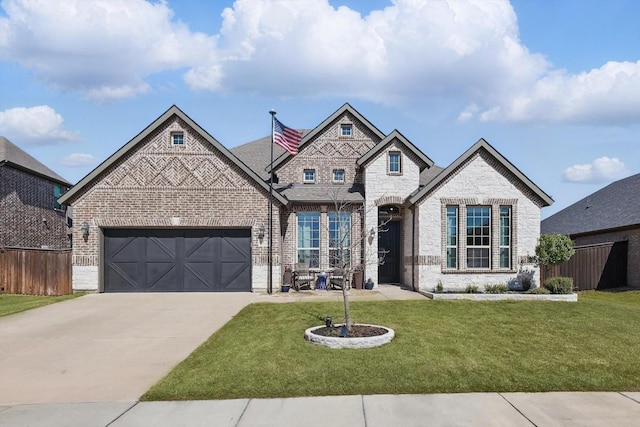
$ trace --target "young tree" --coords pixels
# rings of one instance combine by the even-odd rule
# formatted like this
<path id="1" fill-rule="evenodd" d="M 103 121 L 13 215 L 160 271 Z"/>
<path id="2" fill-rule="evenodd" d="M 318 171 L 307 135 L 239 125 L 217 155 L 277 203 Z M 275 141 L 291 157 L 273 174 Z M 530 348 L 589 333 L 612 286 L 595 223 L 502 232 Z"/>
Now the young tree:
<path id="1" fill-rule="evenodd" d="M 342 288 L 342 294 L 347 332 L 352 328 L 352 323 L 349 305 L 349 296 L 346 285 L 346 281 L 353 278 L 356 271 L 364 271 L 366 265 L 379 265 L 384 259 L 384 253 L 380 254 L 376 251 L 365 251 L 365 244 L 371 245 L 376 237 L 362 227 L 366 212 L 363 205 L 349 200 L 347 189 L 337 188 L 329 191 L 328 196 L 333 205 L 333 211 L 329 212 L 329 228 L 328 232 L 329 242 L 329 265 L 343 276 L 344 280 Z M 385 232 L 386 221 L 375 225 L 378 232 Z M 357 224 L 352 224 L 352 217 L 356 220 Z"/>
<path id="2" fill-rule="evenodd" d="M 567 235 L 555 234 L 550 235 L 541 235 L 539 238 L 538 243 L 535 249 L 537 263 L 545 268 L 545 277 L 546 277 L 550 266 L 558 265 L 570 259 L 575 252 L 574 242 Z"/>

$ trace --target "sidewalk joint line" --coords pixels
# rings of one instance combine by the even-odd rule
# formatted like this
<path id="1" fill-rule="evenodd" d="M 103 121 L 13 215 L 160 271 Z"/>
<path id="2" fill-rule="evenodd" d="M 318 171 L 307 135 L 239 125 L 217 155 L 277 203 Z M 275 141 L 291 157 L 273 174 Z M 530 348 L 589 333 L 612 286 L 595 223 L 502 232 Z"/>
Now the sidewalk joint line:
<path id="1" fill-rule="evenodd" d="M 235 425 L 237 427 L 241 421 L 250 403 L 252 399 L 247 399 L 247 403 L 243 409 Z"/>
<path id="2" fill-rule="evenodd" d="M 364 399 L 364 395 L 360 395 L 361 399 L 362 409 L 364 425 L 364 427 L 367 427 L 367 420 L 365 406 Z"/>
<path id="3" fill-rule="evenodd" d="M 640 404 L 640 401 L 637 400 L 632 397 L 625 394 L 623 393 L 625 392 L 619 392 L 617 393 L 625 397 L 626 398 L 631 400 L 636 403 Z"/>
<path id="4" fill-rule="evenodd" d="M 501 393 L 496 393 L 501 397 L 511 406 L 521 415 L 535 427 L 539 427 L 530 419 L 518 408 L 511 402 Z"/>
<path id="5" fill-rule="evenodd" d="M 110 426 L 117 421 L 132 409 L 140 403 L 139 401 L 135 401 L 133 405 L 129 407 L 129 408 L 119 415 L 105 426 L 105 427 L 109 427 Z"/>

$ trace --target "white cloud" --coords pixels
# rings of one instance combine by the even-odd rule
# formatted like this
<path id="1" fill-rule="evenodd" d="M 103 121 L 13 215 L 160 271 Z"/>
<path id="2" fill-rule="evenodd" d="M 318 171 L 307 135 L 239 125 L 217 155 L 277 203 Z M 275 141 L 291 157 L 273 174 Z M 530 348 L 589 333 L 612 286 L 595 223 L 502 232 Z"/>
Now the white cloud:
<path id="1" fill-rule="evenodd" d="M 196 33 L 174 16 L 170 3 L 139 0 L 67 0 L 63 1 L 5 0 L 2 4 L 8 17 L 0 17 L 0 59 L 15 61 L 32 70 L 39 79 L 60 90 L 78 92 L 90 99 L 102 102 L 131 97 L 153 91 L 148 77 L 159 72 L 180 71 L 190 89 L 234 93 L 243 92 L 282 97 L 320 97 L 335 96 L 345 99 L 363 99 L 379 103 L 431 105 L 439 99 L 466 106 L 459 114 L 460 121 L 562 122 L 600 124 L 640 123 L 640 62 L 609 62 L 602 67 L 576 74 L 553 68 L 542 54 L 530 52 L 520 40 L 517 18 L 509 0 L 459 0 L 455 1 L 393 0 L 388 7 L 363 16 L 346 6 L 334 7 L 326 0 L 239 0 L 222 12 L 222 25 L 218 34 Z"/>
<path id="2" fill-rule="evenodd" d="M 73 153 L 63 158 L 59 159 L 58 163 L 63 166 L 72 167 L 81 167 L 93 165 L 97 162 L 97 158 L 93 154 L 77 153 Z"/>
<path id="3" fill-rule="evenodd" d="M 577 164 L 566 169 L 563 173 L 563 179 L 570 182 L 589 183 L 599 183 L 623 178 L 628 172 L 625 167 L 624 163 L 617 158 L 610 158 L 605 156 L 594 160 L 591 164 Z"/>
<path id="4" fill-rule="evenodd" d="M 206 59 L 215 46 L 215 38 L 192 32 L 182 23 L 173 20 L 173 12 L 164 1 L 152 3 L 141 0 L 67 0 L 63 1 L 7 0 L 1 4 L 9 18 L 0 18 L 0 58 L 15 61 L 34 71 L 36 76 L 50 85 L 64 91 L 76 91 L 88 98 L 100 101 L 109 101 L 133 96 L 150 90 L 144 78 L 154 73 L 196 66 Z"/>
<path id="5" fill-rule="evenodd" d="M 55 143 L 62 141 L 74 141 L 80 139 L 79 133 L 74 131 L 65 130 L 63 126 L 63 117 L 52 108 L 46 105 L 42 105 L 28 108 L 20 107 L 8 109 L 4 111 L 0 111 L 0 133 L 10 139 L 20 140 L 29 143 L 38 143 L 42 144 Z"/>

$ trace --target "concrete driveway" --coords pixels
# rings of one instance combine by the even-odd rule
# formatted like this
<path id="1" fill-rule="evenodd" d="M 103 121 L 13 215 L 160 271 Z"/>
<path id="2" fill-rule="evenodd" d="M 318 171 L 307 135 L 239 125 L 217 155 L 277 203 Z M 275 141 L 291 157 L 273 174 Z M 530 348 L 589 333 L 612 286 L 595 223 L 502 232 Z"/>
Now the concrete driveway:
<path id="1" fill-rule="evenodd" d="M 0 404 L 17 404 L 71 402 L 132 401 L 137 399 L 247 304 L 260 299 L 259 294 L 243 293 L 163 293 L 159 294 L 90 294 L 79 298 L 0 318 Z"/>

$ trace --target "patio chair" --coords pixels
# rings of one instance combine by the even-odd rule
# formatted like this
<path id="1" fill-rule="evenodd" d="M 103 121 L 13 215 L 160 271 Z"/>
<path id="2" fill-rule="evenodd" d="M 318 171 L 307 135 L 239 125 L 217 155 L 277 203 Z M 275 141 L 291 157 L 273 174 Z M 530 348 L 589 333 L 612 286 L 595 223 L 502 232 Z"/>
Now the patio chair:
<path id="1" fill-rule="evenodd" d="M 340 269 L 334 269 L 329 275 L 330 288 L 335 289 L 343 289 L 344 286 L 346 286 L 346 289 L 349 289 L 349 281 L 347 277 L 346 272 Z"/>
<path id="2" fill-rule="evenodd" d="M 312 288 L 312 284 L 315 280 L 315 276 L 309 271 L 309 267 L 303 263 L 297 263 L 295 267 L 293 274 L 293 288 L 299 292 L 303 287 L 310 289 Z"/>

